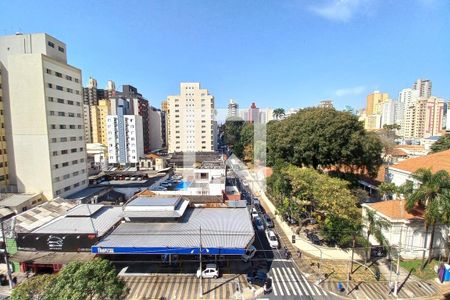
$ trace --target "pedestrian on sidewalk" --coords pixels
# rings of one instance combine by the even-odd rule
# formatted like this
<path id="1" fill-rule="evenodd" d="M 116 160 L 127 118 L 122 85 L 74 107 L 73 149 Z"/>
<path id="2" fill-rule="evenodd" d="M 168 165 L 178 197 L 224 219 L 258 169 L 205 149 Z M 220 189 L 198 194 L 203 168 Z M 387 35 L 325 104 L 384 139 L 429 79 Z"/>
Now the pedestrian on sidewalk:
<path id="1" fill-rule="evenodd" d="M 300 259 L 302 254 L 300 250 L 297 250 L 297 258 L 299 258 Z"/>

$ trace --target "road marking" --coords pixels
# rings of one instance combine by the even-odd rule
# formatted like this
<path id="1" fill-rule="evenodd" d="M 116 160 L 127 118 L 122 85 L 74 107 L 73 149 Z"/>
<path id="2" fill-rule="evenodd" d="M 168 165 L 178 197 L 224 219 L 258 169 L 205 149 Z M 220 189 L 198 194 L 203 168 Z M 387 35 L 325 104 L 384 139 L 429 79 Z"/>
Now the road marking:
<path id="1" fill-rule="evenodd" d="M 295 295 L 297 295 L 297 292 L 292 284 L 292 281 L 288 275 L 285 268 L 281 268 L 281 269 L 285 275 L 285 277 L 288 283 L 292 290 L 292 293 Z"/>
<path id="2" fill-rule="evenodd" d="M 275 278 L 274 285 L 275 287 L 275 282 L 278 286 L 278 288 L 280 292 L 281 296 L 284 296 L 284 293 L 281 287 L 281 285 L 279 281 L 278 277 L 275 271 L 276 270 L 273 270 L 273 274 Z"/>
<path id="3" fill-rule="evenodd" d="M 298 291 L 300 296 L 304 295 L 303 294 L 300 287 L 299 283 L 295 277 L 293 275 L 290 268 L 287 268 L 287 270 Z"/>
<path id="4" fill-rule="evenodd" d="M 285 280 L 283 280 L 283 276 L 280 269 L 276 268 L 274 268 L 276 272 L 277 272 L 280 277 L 280 282 L 283 286 L 285 290 L 288 295 L 290 294 L 289 291 L 288 287 Z"/>
<path id="5" fill-rule="evenodd" d="M 305 283 L 305 284 L 308 288 L 312 296 L 315 296 L 315 294 L 308 282 L 307 279 L 302 276 L 301 277 L 299 276 L 294 268 L 292 268 L 293 272 L 297 278 L 298 280 L 299 281 Z M 306 288 L 305 291 L 307 290 Z M 301 278 L 303 279 L 300 279 Z"/>

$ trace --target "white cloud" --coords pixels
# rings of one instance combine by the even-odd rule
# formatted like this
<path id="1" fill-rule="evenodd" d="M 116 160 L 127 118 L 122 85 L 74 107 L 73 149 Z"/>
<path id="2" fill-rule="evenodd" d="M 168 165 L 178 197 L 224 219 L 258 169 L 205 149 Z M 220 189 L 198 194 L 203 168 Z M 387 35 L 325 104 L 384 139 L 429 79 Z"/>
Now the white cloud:
<path id="1" fill-rule="evenodd" d="M 308 8 L 314 13 L 320 16 L 333 21 L 343 22 L 347 22 L 351 20 L 355 15 L 361 14 L 365 14 L 370 13 L 371 8 L 374 1 L 368 0 L 326 0 L 311 6 Z"/>
<path id="2" fill-rule="evenodd" d="M 356 86 L 354 87 L 345 88 L 335 90 L 335 95 L 339 97 L 348 96 L 355 96 L 363 94 L 367 89 L 365 86 Z"/>

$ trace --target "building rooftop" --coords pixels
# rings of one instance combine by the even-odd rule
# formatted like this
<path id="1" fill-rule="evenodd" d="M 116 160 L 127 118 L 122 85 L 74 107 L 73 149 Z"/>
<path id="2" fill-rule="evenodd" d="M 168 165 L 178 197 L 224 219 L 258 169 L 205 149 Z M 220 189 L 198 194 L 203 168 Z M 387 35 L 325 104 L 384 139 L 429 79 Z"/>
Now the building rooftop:
<path id="1" fill-rule="evenodd" d="M 175 207 L 178 202 L 179 202 L 181 198 L 179 197 L 147 197 L 141 196 L 134 199 L 127 203 L 127 206 L 170 206 Z"/>
<path id="2" fill-rule="evenodd" d="M 11 194 L 7 197 L 1 200 L 0 201 L 0 206 L 7 207 L 14 207 L 22 204 L 28 201 L 32 198 L 41 194 L 37 193 L 35 194 Z"/>
<path id="3" fill-rule="evenodd" d="M 9 237 L 16 233 L 23 233 L 30 232 L 36 228 L 45 224 L 64 214 L 69 210 L 78 204 L 74 201 L 66 201 L 60 198 L 58 198 L 51 201 L 42 204 L 17 215 L 8 220 L 4 222 L 5 226 L 5 231 Z"/>
<path id="4" fill-rule="evenodd" d="M 109 248 L 116 247 L 123 248 L 123 251 L 132 251 L 136 253 L 148 251 L 154 251 L 150 248 L 179 249 L 185 249 L 198 248 L 200 243 L 200 227 L 202 234 L 201 239 L 203 248 L 228 249 L 241 249 L 245 251 L 246 247 L 251 243 L 254 237 L 254 232 L 251 220 L 248 212 L 246 208 L 188 208 L 182 218 L 177 222 L 143 223 L 122 223 L 109 235 L 92 248 L 95 253 L 94 248 Z M 135 250 L 128 250 L 131 248 Z"/>
<path id="5" fill-rule="evenodd" d="M 397 164 L 390 166 L 389 169 L 397 169 L 412 173 L 416 171 L 421 168 L 431 168 L 432 172 L 436 172 L 440 170 L 445 170 L 450 173 L 450 150 L 440 152 L 431 154 L 425 156 L 407 159 Z"/>
<path id="6" fill-rule="evenodd" d="M 387 217 L 394 220 L 423 220 L 423 210 L 417 207 L 415 207 L 410 213 L 405 209 L 406 200 L 390 200 L 388 201 L 384 201 L 368 204 L 363 204 L 363 206 L 369 207 Z"/>
<path id="7" fill-rule="evenodd" d="M 99 205 L 84 204 L 80 204 L 65 215 L 61 216 L 50 222 L 34 230 L 33 233 L 54 234 L 60 233 L 69 234 L 71 233 L 76 234 L 80 233 L 87 234 L 96 234 L 99 236 L 103 236 L 108 231 L 117 223 L 122 219 L 122 207 L 115 207 Z"/>

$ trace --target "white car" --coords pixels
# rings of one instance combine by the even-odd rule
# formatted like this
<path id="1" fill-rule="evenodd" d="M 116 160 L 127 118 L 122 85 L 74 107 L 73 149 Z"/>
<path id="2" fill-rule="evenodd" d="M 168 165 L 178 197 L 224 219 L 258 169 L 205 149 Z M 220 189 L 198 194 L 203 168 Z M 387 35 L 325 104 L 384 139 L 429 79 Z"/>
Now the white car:
<path id="1" fill-rule="evenodd" d="M 244 262 L 248 262 L 249 260 L 253 258 L 257 250 L 255 246 L 251 245 L 241 257 L 241 258 Z"/>
<path id="2" fill-rule="evenodd" d="M 248 182 L 246 180 L 242 180 L 244 181 L 242 182 L 245 187 L 248 187 Z"/>
<path id="3" fill-rule="evenodd" d="M 254 208 L 252 208 L 251 211 L 251 216 L 253 220 L 259 217 L 259 215 L 258 211 Z"/>
<path id="4" fill-rule="evenodd" d="M 278 239 L 276 235 L 273 230 L 267 230 L 266 232 L 266 236 L 268 240 L 270 247 L 274 249 L 278 249 L 279 248 L 279 244 Z"/>
<path id="5" fill-rule="evenodd" d="M 259 230 L 264 230 L 265 228 L 263 223 L 260 217 L 259 216 L 254 219 L 255 225 L 258 231 Z"/>
<path id="6" fill-rule="evenodd" d="M 197 278 L 201 278 L 199 277 L 202 276 L 202 278 L 218 278 L 219 276 L 219 270 L 216 264 L 207 264 L 205 269 L 202 271 L 199 269 L 198 269 L 196 274 Z"/>

